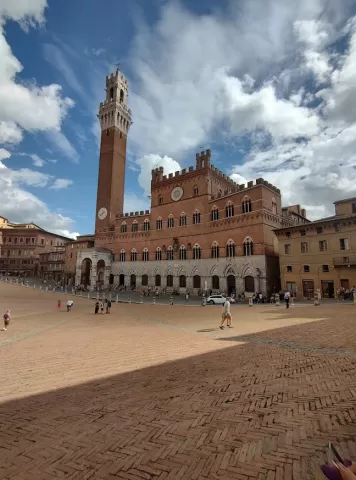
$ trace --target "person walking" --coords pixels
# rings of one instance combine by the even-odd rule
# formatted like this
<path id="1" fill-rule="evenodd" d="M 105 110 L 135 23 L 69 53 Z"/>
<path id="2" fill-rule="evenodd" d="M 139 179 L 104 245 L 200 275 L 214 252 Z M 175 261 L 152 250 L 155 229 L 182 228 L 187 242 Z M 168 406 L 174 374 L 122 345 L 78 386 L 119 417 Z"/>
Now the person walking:
<path id="1" fill-rule="evenodd" d="M 284 298 L 287 310 L 289 308 L 290 300 L 290 292 L 287 290 L 284 294 Z"/>
<path id="2" fill-rule="evenodd" d="M 67 312 L 70 312 L 74 303 L 73 300 L 68 300 L 67 303 Z"/>
<path id="3" fill-rule="evenodd" d="M 104 314 L 104 305 L 103 301 L 101 301 L 100 306 L 101 314 Z"/>
<path id="4" fill-rule="evenodd" d="M 57 310 L 60 311 L 61 311 L 61 300 L 58 300 L 57 305 Z"/>
<path id="5" fill-rule="evenodd" d="M 230 305 L 231 307 L 230 298 L 226 298 L 226 300 L 223 306 L 222 316 L 221 321 L 219 328 L 223 330 L 224 328 L 224 324 L 225 320 L 227 322 L 227 326 L 228 328 L 232 328 L 231 321 L 232 320 L 231 316 Z"/>
<path id="6" fill-rule="evenodd" d="M 4 327 L 0 330 L 3 331 L 7 331 L 7 328 L 10 322 L 11 317 L 9 308 L 4 314 L 3 317 L 4 323 Z"/>
<path id="7" fill-rule="evenodd" d="M 111 300 L 107 300 L 106 307 L 106 314 L 110 314 L 111 308 Z"/>
<path id="8" fill-rule="evenodd" d="M 100 307 L 98 300 L 95 304 L 95 314 L 98 314 L 99 310 L 99 305 Z"/>

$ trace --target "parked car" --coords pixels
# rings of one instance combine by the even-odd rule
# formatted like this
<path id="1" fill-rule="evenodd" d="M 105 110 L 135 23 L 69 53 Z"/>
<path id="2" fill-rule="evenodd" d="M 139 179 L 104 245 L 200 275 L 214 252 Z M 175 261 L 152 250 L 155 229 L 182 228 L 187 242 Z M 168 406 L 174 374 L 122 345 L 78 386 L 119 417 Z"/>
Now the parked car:
<path id="1" fill-rule="evenodd" d="M 226 299 L 226 297 L 220 294 L 214 294 L 216 295 L 212 295 L 207 298 L 207 304 L 212 305 L 216 305 L 220 304 L 221 305 L 225 303 Z M 230 303 L 235 303 L 235 301 L 232 297 L 230 300 Z"/>

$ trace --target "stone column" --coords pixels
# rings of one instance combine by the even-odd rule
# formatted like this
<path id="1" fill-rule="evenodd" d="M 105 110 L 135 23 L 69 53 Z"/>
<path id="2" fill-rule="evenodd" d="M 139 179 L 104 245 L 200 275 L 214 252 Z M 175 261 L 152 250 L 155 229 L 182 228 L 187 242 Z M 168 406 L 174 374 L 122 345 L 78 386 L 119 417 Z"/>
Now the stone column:
<path id="1" fill-rule="evenodd" d="M 96 287 L 97 281 L 97 267 L 96 265 L 92 265 L 90 272 L 90 284 L 92 287 Z"/>
<path id="2" fill-rule="evenodd" d="M 109 286 L 109 283 L 111 271 L 111 267 L 109 266 L 105 266 L 104 275 L 104 287 Z"/>

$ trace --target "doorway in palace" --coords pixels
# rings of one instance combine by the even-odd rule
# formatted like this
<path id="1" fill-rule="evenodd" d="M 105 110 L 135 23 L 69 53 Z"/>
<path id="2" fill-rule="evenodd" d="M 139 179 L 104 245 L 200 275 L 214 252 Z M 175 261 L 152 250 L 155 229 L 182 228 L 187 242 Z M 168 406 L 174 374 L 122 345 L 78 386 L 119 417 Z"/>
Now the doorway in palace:
<path id="1" fill-rule="evenodd" d="M 232 295 L 236 295 L 236 279 L 234 275 L 228 275 L 227 278 L 227 293 L 229 296 Z"/>

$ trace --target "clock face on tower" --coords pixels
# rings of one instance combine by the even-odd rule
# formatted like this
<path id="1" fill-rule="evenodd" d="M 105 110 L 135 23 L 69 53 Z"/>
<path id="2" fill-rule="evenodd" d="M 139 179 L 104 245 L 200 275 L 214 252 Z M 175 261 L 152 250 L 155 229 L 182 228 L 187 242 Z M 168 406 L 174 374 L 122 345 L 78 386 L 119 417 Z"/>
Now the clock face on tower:
<path id="1" fill-rule="evenodd" d="M 104 207 L 103 207 L 99 209 L 98 213 L 98 217 L 100 220 L 104 220 L 107 216 L 107 212 L 108 213 L 106 208 Z"/>
<path id="2" fill-rule="evenodd" d="M 173 201 L 178 201 L 182 198 L 183 194 L 183 189 L 180 187 L 176 187 L 172 190 L 171 195 L 171 197 Z"/>

